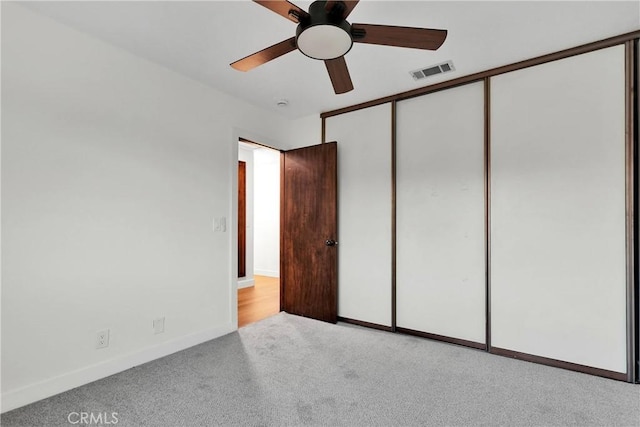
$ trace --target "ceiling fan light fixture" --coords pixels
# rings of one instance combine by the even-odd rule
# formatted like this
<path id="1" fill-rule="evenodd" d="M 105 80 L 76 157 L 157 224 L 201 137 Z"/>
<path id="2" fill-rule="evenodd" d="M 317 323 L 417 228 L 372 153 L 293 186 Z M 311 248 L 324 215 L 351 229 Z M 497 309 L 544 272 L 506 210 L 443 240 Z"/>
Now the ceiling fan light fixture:
<path id="1" fill-rule="evenodd" d="M 297 35 L 297 45 L 299 50 L 305 55 L 314 59 L 323 60 L 335 59 L 344 55 L 352 48 L 353 41 L 349 32 L 340 26 L 328 24 L 306 27 Z"/>
<path id="2" fill-rule="evenodd" d="M 329 60 L 338 58 L 346 54 L 351 48 L 353 44 L 353 40 L 351 34 L 351 26 L 343 17 L 326 11 L 326 1 L 315 1 L 310 5 L 308 16 L 301 20 L 296 31 L 296 43 L 299 50 L 305 55 L 311 58 L 319 60 Z"/>

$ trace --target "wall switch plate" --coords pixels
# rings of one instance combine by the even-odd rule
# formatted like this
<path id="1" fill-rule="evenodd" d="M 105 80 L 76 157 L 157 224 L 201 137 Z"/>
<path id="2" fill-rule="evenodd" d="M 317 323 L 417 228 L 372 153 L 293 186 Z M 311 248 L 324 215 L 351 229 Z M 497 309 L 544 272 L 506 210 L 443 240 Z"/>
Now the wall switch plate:
<path id="1" fill-rule="evenodd" d="M 162 318 L 158 318 L 154 320 L 153 321 L 153 326 L 154 334 L 164 333 L 164 325 L 165 319 L 163 316 Z"/>
<path id="2" fill-rule="evenodd" d="M 109 346 L 109 329 L 105 329 L 97 332 L 96 341 L 96 349 L 105 348 Z"/>

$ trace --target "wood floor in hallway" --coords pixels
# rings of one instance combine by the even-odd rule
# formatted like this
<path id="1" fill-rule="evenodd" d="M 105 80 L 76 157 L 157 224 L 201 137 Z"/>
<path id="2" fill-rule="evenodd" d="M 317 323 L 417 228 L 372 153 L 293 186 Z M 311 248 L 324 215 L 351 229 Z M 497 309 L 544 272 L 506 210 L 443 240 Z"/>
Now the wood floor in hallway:
<path id="1" fill-rule="evenodd" d="M 254 322 L 258 321 L 276 314 L 280 311 L 280 282 L 278 278 L 263 276 L 255 276 L 255 286 L 238 289 L 238 328 Z"/>

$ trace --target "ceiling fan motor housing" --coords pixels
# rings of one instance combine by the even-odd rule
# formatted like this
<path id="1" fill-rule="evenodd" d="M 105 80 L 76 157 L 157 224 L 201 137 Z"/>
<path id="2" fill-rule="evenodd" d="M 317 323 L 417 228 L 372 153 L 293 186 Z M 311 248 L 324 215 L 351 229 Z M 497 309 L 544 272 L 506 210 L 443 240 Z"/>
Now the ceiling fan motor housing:
<path id="1" fill-rule="evenodd" d="M 311 58 L 321 60 L 328 60 L 340 57 L 348 53 L 353 45 L 353 40 L 351 34 L 351 26 L 342 16 L 342 8 L 341 2 L 335 2 L 336 7 L 329 11 L 325 9 L 326 1 L 315 1 L 310 5 L 308 18 L 300 21 L 296 31 L 296 42 L 299 50 L 305 55 Z"/>

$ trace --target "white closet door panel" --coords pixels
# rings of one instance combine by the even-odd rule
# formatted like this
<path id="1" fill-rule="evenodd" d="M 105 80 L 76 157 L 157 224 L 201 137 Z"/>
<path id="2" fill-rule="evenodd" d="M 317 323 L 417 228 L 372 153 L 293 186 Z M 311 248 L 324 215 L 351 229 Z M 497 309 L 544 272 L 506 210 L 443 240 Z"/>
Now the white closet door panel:
<path id="1" fill-rule="evenodd" d="M 618 372 L 626 372 L 625 186 L 624 69 L 624 47 L 618 46 L 502 75 L 491 79 L 491 181 L 491 318 L 492 346 Z"/>
<path id="2" fill-rule="evenodd" d="M 338 141 L 339 221 L 339 263 L 338 316 L 387 326 L 391 325 L 391 144 L 391 104 L 385 104 L 332 117 L 326 119 L 326 141 Z"/>
<path id="3" fill-rule="evenodd" d="M 427 95 L 397 103 L 397 326 L 434 334 L 481 343 L 485 342 L 486 308 L 485 285 L 484 165 L 484 85 L 480 82 Z"/>

